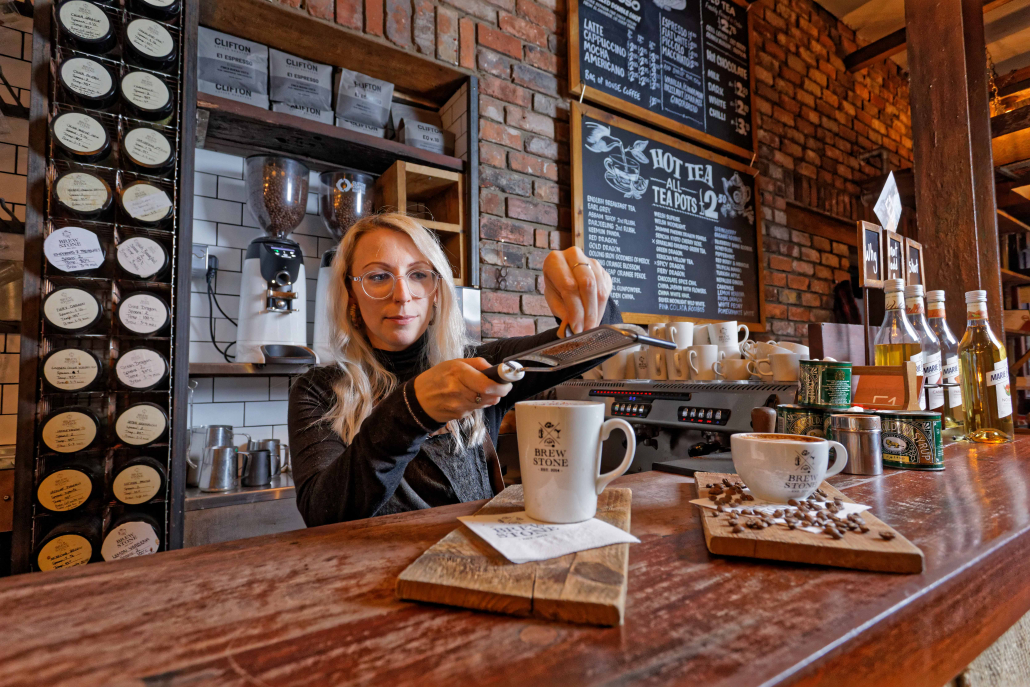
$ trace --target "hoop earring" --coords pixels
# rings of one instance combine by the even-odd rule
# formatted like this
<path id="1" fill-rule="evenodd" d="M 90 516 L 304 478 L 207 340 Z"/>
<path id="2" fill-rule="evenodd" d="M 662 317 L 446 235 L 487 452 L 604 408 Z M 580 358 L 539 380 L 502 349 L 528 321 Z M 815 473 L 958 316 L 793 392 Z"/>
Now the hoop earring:
<path id="1" fill-rule="evenodd" d="M 360 311 L 357 306 L 356 303 L 352 303 L 349 307 L 349 316 L 352 323 L 355 328 L 360 329 L 363 325 L 363 321 L 361 317 Z"/>

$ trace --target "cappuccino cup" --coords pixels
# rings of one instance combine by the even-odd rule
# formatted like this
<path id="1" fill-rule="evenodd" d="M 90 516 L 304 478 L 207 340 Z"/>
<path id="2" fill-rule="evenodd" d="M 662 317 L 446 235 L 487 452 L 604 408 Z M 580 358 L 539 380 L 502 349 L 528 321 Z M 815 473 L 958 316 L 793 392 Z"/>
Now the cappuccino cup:
<path id="1" fill-rule="evenodd" d="M 629 423 L 619 418 L 604 420 L 605 404 L 598 402 L 560 400 L 556 401 L 524 401 L 515 404 L 519 456 L 526 512 L 534 520 L 558 524 L 582 522 L 596 515 L 597 497 L 611 481 L 625 473 L 631 465 L 635 452 L 636 440 L 634 431 Z M 600 474 L 602 443 L 614 429 L 621 429 L 625 436 L 627 449 L 621 464 L 611 472 Z"/>
<path id="2" fill-rule="evenodd" d="M 848 461 L 847 450 L 838 442 L 810 436 L 757 433 L 738 433 L 730 436 L 732 457 L 735 470 L 755 497 L 777 503 L 785 503 L 791 499 L 804 499 L 813 494 L 825 478 L 841 473 Z M 836 454 L 833 463 L 829 463 L 830 448 L 835 449 Z"/>

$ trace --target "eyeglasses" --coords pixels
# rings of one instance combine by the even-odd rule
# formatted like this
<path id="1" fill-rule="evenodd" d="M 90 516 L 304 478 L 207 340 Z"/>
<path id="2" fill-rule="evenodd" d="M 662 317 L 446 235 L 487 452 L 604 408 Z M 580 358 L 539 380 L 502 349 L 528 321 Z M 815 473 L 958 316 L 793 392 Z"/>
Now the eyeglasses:
<path id="1" fill-rule="evenodd" d="M 440 275 L 431 270 L 420 268 L 409 271 L 406 275 L 396 276 L 389 272 L 381 270 L 371 270 L 358 277 L 350 277 L 353 281 L 360 282 L 363 290 L 370 298 L 378 300 L 389 298 L 393 293 L 398 279 L 406 279 L 408 290 L 412 298 L 417 299 L 425 298 L 434 293 L 438 285 Z"/>

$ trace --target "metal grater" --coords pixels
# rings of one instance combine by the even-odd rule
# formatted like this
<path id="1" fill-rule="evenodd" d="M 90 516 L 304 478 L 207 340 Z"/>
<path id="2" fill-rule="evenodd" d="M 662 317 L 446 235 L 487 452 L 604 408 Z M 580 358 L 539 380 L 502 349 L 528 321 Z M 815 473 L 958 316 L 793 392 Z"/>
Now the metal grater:
<path id="1" fill-rule="evenodd" d="M 640 344 L 669 349 L 675 348 L 675 343 L 639 334 L 609 325 L 602 326 L 552 342 L 506 358 L 502 363 L 483 372 L 489 377 L 498 381 L 512 382 L 521 379 L 526 371 L 545 372 L 555 371 L 612 354 L 629 347 Z M 519 361 L 540 363 L 546 367 L 536 367 L 524 368 Z"/>

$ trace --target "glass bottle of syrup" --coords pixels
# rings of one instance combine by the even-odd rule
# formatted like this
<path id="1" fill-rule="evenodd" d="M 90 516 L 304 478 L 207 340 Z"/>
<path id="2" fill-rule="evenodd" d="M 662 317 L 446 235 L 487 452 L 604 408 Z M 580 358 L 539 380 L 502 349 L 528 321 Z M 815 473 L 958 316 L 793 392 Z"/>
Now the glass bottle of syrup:
<path id="1" fill-rule="evenodd" d="M 1011 442 L 1014 436 L 1013 409 L 1009 380 L 1006 347 L 998 341 L 990 328 L 988 319 L 986 290 L 974 290 L 966 293 L 965 298 L 967 306 L 967 329 L 958 347 L 967 439 L 983 443 L 1000 443 Z"/>
<path id="2" fill-rule="evenodd" d="M 941 347 L 942 359 L 941 377 L 945 386 L 942 419 L 942 436 L 950 442 L 963 438 L 965 415 L 962 400 L 958 354 L 958 341 L 948 326 L 945 305 L 945 292 L 941 290 L 933 290 L 926 293 L 927 317 L 930 328 L 938 338 Z"/>
<path id="3" fill-rule="evenodd" d="M 874 343 L 874 358 L 876 366 L 898 366 L 908 361 L 916 362 L 918 376 L 922 376 L 922 348 L 918 334 L 906 316 L 904 296 L 904 281 L 900 279 L 889 279 L 884 282 L 885 302 L 885 316 Z"/>
<path id="4" fill-rule="evenodd" d="M 920 344 L 923 356 L 924 395 L 920 399 L 920 409 L 942 412 L 944 403 L 944 389 L 940 386 L 942 361 L 940 342 L 927 323 L 923 298 L 924 289 L 921 284 L 906 286 L 904 290 L 907 316 L 920 339 Z"/>

